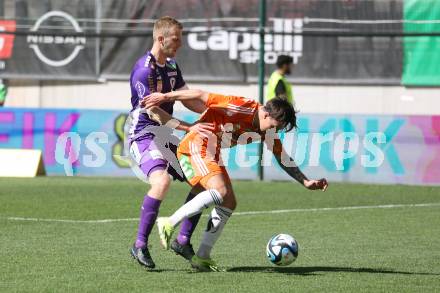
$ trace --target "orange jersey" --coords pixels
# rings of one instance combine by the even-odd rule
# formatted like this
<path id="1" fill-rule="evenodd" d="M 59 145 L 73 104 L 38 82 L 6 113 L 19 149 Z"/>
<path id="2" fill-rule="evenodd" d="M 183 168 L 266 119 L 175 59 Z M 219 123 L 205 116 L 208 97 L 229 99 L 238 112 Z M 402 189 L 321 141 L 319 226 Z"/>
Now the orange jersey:
<path id="1" fill-rule="evenodd" d="M 264 135 L 259 128 L 254 126 L 254 122 L 257 117 L 260 104 L 253 100 L 235 96 L 226 96 L 215 94 L 210 94 L 206 103 L 207 109 L 201 116 L 198 122 L 212 123 L 215 126 L 211 137 L 205 139 L 195 132 L 188 132 L 180 143 L 177 151 L 177 155 L 181 166 L 189 183 L 194 186 L 200 182 L 204 186 L 208 179 L 217 174 L 223 174 L 228 181 L 229 179 L 226 170 L 219 162 L 221 160 L 220 155 L 220 149 L 234 147 L 237 143 L 246 144 L 260 140 Z M 272 147 L 274 153 L 281 153 L 282 148 L 280 140 L 276 138 Z M 246 133 L 247 135 L 241 136 Z"/>
<path id="2" fill-rule="evenodd" d="M 209 145 L 213 155 L 218 156 L 221 148 L 231 148 L 239 143 L 243 144 L 247 144 L 261 139 L 257 136 L 265 135 L 259 129 L 253 125 L 255 119 L 258 119 L 258 108 L 262 105 L 255 101 L 243 97 L 231 96 L 227 96 L 216 94 L 210 94 L 206 103 L 207 108 L 198 121 L 215 124 L 213 134 L 216 136 L 205 140 L 198 133 L 190 132 L 184 137 L 179 146 L 179 152 L 190 154 L 189 141 L 201 147 L 201 152 L 202 156 L 206 156 L 206 149 Z M 281 153 L 281 142 L 276 138 L 274 145 L 274 153 Z M 254 137 L 246 136 L 241 138 L 241 141 L 237 141 L 243 133 L 255 133 Z"/>
<path id="3" fill-rule="evenodd" d="M 254 132 L 259 133 L 259 129 L 257 129 L 253 126 L 254 116 L 258 114 L 259 102 L 241 97 L 231 96 L 226 96 L 215 94 L 210 94 L 206 103 L 207 109 L 201 116 L 198 122 L 203 122 L 212 123 L 214 126 L 213 136 L 208 139 L 204 139 L 198 134 L 194 132 L 190 132 L 184 137 L 179 146 L 180 152 L 189 154 L 188 141 L 190 141 L 202 148 L 202 154 L 204 155 L 208 144 L 214 148 L 210 149 L 214 154 L 218 153 L 222 147 L 231 147 L 235 146 L 240 135 L 246 132 Z"/>

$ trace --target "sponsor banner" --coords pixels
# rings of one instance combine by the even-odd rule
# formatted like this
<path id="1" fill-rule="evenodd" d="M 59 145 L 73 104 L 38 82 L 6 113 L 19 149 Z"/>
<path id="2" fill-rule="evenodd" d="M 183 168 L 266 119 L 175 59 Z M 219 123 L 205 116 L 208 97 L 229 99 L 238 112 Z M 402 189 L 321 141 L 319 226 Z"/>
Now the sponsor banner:
<path id="1" fill-rule="evenodd" d="M 310 178 L 325 177 L 334 182 L 353 182 L 403 184 L 440 184 L 440 116 L 399 116 L 331 115 L 301 114 L 298 120 L 299 128 L 298 132 L 282 134 L 283 144 L 287 152 Z M 0 148 L 31 149 L 38 149 L 42 150 L 46 171 L 50 175 L 136 176 L 125 157 L 123 140 L 126 114 L 114 111 L 14 109 L 0 109 Z M 258 179 L 258 143 L 248 145 L 241 145 L 229 150 L 223 150 L 223 160 L 233 179 Z M 269 152 L 265 150 L 263 161 L 265 180 L 289 180 L 288 176 L 282 171 Z M 194 121 L 197 116 L 190 112 L 178 112 L 177 116 L 187 121 Z M 292 163 L 286 160 L 286 164 Z"/>
<path id="2" fill-rule="evenodd" d="M 16 37 L 12 34 L 1 34 L 1 32 L 15 32 L 16 28 L 16 24 L 15 20 L 1 20 L 0 23 L 0 72 L 6 70 L 6 60 L 7 60 L 11 58 L 14 46 L 14 39 Z"/>
<path id="3" fill-rule="evenodd" d="M 0 148 L 42 149 L 45 168 L 48 175 L 62 175 L 66 174 L 64 166 L 58 162 L 71 161 L 73 174 L 84 175 L 110 175 L 114 172 L 114 176 L 131 174 L 124 169 L 119 168 L 112 160 L 112 146 L 118 142 L 118 136 L 114 129 L 119 113 L 105 111 L 47 110 L 29 109 L 5 109 L 0 109 Z M 71 138 L 65 143 L 65 148 L 57 147 L 57 141 L 62 133 L 72 133 Z M 95 164 L 100 168 L 86 168 L 87 163 L 98 159 L 97 154 L 104 155 Z M 86 145 L 86 140 L 91 143 L 89 149 Z M 96 146 L 103 146 L 103 151 L 99 150 Z M 99 141 L 108 141 L 103 144 Z"/>
<path id="4" fill-rule="evenodd" d="M 440 86 L 440 37 L 405 37 L 404 48 L 404 63 L 402 78 L 402 84 L 412 86 Z M 405 32 L 440 32 L 440 2 L 435 0 L 406 0 L 404 3 L 404 14 L 405 20 L 412 21 L 431 20 L 436 22 L 421 25 L 416 22 L 406 23 L 404 27 Z"/>
<path id="5" fill-rule="evenodd" d="M 15 36 L 14 52 L 0 75 L 5 78 L 66 79 L 103 78 L 127 80 L 133 65 L 152 45 L 152 37 L 125 37 L 124 33 L 151 33 L 153 25 L 151 21 L 163 15 L 171 15 L 182 21 L 185 31 L 181 48 L 176 58 L 187 81 L 257 82 L 259 51 L 258 16 L 258 0 L 234 1 L 219 1 L 215 6 L 209 1 L 159 1 L 151 7 L 148 1 L 126 0 L 91 1 L 71 0 L 50 0 L 41 5 L 36 1 L 17 1 L 15 12 L 18 26 L 28 28 L 29 36 Z M 394 1 L 390 4 L 374 1 L 317 0 L 313 1 L 268 1 L 267 8 L 266 34 L 264 39 L 266 72 L 269 77 L 278 55 L 285 54 L 292 56 L 295 64 L 291 79 L 300 82 L 339 83 L 361 83 L 400 84 L 402 67 L 402 38 L 386 37 L 348 37 L 328 35 L 332 30 L 354 30 L 362 32 L 402 31 L 403 1 Z M 105 35 L 118 33 L 119 37 L 90 38 L 85 34 L 98 31 Z M 320 36 L 300 36 L 293 33 L 306 33 L 311 30 L 322 32 Z M 398 20 L 393 23 L 362 23 L 362 20 Z M 61 34 L 80 34 L 73 36 Z M 95 2 L 101 6 L 95 8 Z"/>
<path id="6" fill-rule="evenodd" d="M 80 34 L 95 32 L 96 23 L 84 20 L 96 17 L 94 2 L 84 4 L 81 0 L 65 1 L 56 1 L 52 0 L 42 6 L 32 1 L 21 1 L 16 3 L 16 25 L 22 31 L 27 30 L 27 35 L 17 35 L 13 39 L 13 35 L 9 35 L 13 43 L 13 50 L 10 50 L 4 69 L 0 71 L 0 77 L 5 78 L 65 79 L 96 79 L 98 75 L 96 64 L 96 40 Z M 47 10 L 48 6 L 52 10 Z"/>
<path id="7" fill-rule="evenodd" d="M 364 24 L 361 20 L 402 20 L 402 2 L 397 1 L 390 5 L 384 5 L 376 1 L 337 1 L 319 0 L 317 1 L 283 1 L 282 4 L 275 1 L 268 1 L 266 26 L 268 31 L 264 38 L 266 71 L 267 77 L 275 68 L 275 63 L 278 55 L 285 54 L 292 56 L 295 64 L 291 80 L 307 82 L 400 84 L 402 68 L 402 43 L 399 38 L 381 37 L 346 37 L 325 35 L 332 30 L 354 30 L 362 32 L 402 31 L 402 26 L 399 22 L 384 24 Z M 180 1 L 178 5 L 171 1 L 163 1 L 154 8 L 158 10 L 153 16 L 172 15 L 180 19 L 193 19 L 182 24 L 188 33 L 184 35 L 183 44 L 176 58 L 186 80 L 191 81 L 256 82 L 258 74 L 259 47 L 258 20 L 258 0 L 248 0 L 246 1 L 220 1 L 217 6 L 207 5 L 207 1 Z M 107 77 L 126 78 L 135 62 L 152 44 L 152 38 L 127 38 L 110 40 L 103 44 L 102 67 L 102 74 Z M 107 19 L 116 18 L 130 19 L 135 15 L 150 16 L 150 7 L 136 5 L 137 10 L 133 11 L 133 1 L 111 1 L 117 9 L 111 9 L 105 4 L 104 14 Z M 127 25 L 124 27 L 141 32 L 143 28 L 152 29 L 152 24 L 142 23 Z M 323 31 L 321 36 L 303 36 L 292 34 L 306 32 L 311 29 Z M 342 19 L 348 23 L 329 22 L 328 19 Z M 240 22 L 227 20 L 234 17 L 248 19 Z M 218 21 L 202 21 L 201 16 L 207 16 Z"/>

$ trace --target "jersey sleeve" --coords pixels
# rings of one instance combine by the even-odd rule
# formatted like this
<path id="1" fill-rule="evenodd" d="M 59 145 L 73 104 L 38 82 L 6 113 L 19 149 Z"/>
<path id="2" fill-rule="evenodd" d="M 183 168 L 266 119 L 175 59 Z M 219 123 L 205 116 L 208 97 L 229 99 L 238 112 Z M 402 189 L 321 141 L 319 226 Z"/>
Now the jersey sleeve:
<path id="1" fill-rule="evenodd" d="M 154 70 L 149 67 L 143 67 L 136 70 L 133 74 L 131 81 L 131 87 L 136 91 L 139 101 L 144 97 L 152 93 L 157 91 L 157 77 Z"/>

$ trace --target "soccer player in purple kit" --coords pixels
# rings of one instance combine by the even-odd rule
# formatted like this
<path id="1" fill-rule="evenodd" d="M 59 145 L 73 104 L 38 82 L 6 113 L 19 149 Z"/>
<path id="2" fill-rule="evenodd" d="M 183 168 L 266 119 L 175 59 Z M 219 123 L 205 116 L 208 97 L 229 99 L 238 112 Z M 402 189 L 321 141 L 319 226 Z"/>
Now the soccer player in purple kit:
<path id="1" fill-rule="evenodd" d="M 155 21 L 153 32 L 153 47 L 135 63 L 130 78 L 132 109 L 130 113 L 132 120 L 129 133 L 130 154 L 137 163 L 144 176 L 148 177 L 151 186 L 142 203 L 137 238 L 133 246 L 130 250 L 131 255 L 143 266 L 154 269 L 155 265 L 148 248 L 148 238 L 157 217 L 160 205 L 166 194 L 171 181 L 169 174 L 178 180 L 185 181 L 168 163 L 163 150 L 154 141 L 155 134 L 149 131 L 149 127 L 160 126 L 157 122 L 151 119 L 148 113 L 141 109 L 140 102 L 144 97 L 154 92 L 160 92 L 164 93 L 187 88 L 177 63 L 172 59 L 181 45 L 182 33 L 182 25 L 173 18 L 166 16 Z M 171 248 L 178 254 L 189 260 L 195 254 L 189 241 L 200 216 L 200 214 L 186 220 L 183 224 L 179 235 L 173 243 Z M 193 125 L 181 122 L 176 129 L 187 131 L 195 131 L 203 135 L 213 129 L 210 123 L 200 123 Z M 207 109 L 203 103 L 191 102 L 183 105 L 192 111 L 200 113 Z M 161 104 L 160 109 L 156 108 L 155 111 L 164 111 L 172 115 L 174 102 Z M 192 190 L 188 195 L 186 202 L 192 199 L 200 191 Z"/>

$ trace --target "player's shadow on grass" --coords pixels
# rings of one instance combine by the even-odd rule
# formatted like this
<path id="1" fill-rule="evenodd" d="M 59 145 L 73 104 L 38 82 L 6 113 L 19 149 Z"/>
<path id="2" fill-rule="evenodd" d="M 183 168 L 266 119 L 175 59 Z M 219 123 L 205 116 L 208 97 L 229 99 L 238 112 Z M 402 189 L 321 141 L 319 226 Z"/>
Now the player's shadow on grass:
<path id="1" fill-rule="evenodd" d="M 416 275 L 440 275 L 440 274 L 426 273 L 399 271 L 388 269 L 374 268 L 370 268 L 342 267 L 321 266 L 301 267 L 271 267 L 273 266 L 259 267 L 244 266 L 240 267 L 234 267 L 227 270 L 229 272 L 250 272 L 275 273 L 279 273 L 291 275 L 301 275 L 305 276 L 310 275 L 319 275 L 324 273 L 335 272 L 358 273 L 388 274 Z"/>

